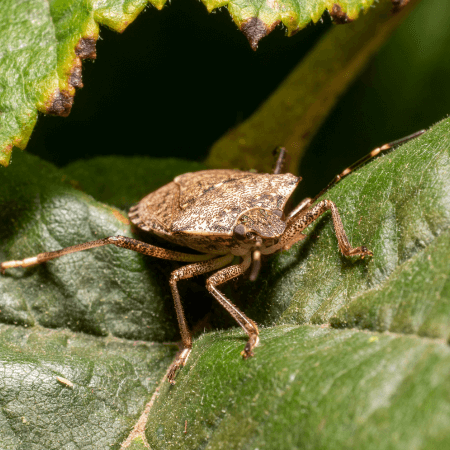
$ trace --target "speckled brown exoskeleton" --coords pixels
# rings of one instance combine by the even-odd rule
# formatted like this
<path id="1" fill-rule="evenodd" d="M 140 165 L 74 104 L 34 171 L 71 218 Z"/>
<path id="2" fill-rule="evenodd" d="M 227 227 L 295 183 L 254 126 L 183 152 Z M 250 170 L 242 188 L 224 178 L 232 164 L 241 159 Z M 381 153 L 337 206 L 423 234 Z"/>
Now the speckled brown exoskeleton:
<path id="1" fill-rule="evenodd" d="M 275 168 L 271 174 L 248 172 L 237 170 L 208 170 L 180 175 L 171 182 L 145 197 L 128 212 L 133 224 L 145 231 L 153 233 L 173 243 L 198 251 L 199 255 L 163 249 L 125 236 L 115 236 L 76 245 L 59 250 L 40 254 L 18 261 L 8 261 L 1 264 L 1 271 L 15 267 L 25 267 L 41 263 L 67 254 L 110 244 L 159 258 L 190 263 L 172 272 L 169 282 L 171 287 L 181 334 L 183 347 L 169 370 L 168 379 L 173 385 L 176 371 L 185 364 L 192 349 L 192 337 L 187 325 L 177 285 L 178 281 L 209 272 L 217 271 L 207 279 L 206 286 L 209 291 L 247 333 L 249 339 L 241 354 L 245 359 L 253 355 L 253 350 L 259 342 L 257 325 L 218 290 L 218 286 L 246 272 L 253 263 L 249 279 L 254 280 L 258 274 L 261 255 L 267 255 L 287 249 L 305 238 L 303 230 L 323 214 L 330 209 L 340 251 L 347 256 L 372 256 L 372 252 L 363 246 L 353 248 L 348 241 L 336 205 L 328 200 L 315 201 L 326 191 L 362 163 L 381 152 L 422 133 L 422 131 L 374 150 L 368 155 L 335 177 L 329 185 L 313 199 L 307 198 L 291 211 L 285 211 L 287 202 L 302 178 L 287 173 L 281 174 L 285 151 L 281 149 Z M 230 265 L 235 257 L 242 258 L 239 264 Z"/>

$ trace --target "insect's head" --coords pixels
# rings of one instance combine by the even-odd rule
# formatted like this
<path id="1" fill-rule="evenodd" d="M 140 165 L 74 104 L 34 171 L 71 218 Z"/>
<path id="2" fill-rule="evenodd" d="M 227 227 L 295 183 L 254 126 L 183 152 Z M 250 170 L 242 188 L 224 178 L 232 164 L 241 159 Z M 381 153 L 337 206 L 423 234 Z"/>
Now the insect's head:
<path id="1" fill-rule="evenodd" d="M 259 237 L 263 240 L 270 239 L 277 239 L 282 235 L 286 227 L 286 223 L 283 220 L 284 216 L 282 210 L 277 210 L 273 211 L 260 208 L 256 208 L 242 214 L 239 218 L 234 230 L 234 235 L 237 240 L 247 243 L 256 242 L 256 238 Z"/>
<path id="2" fill-rule="evenodd" d="M 234 236 L 237 241 L 240 241 L 242 246 L 247 248 L 252 251 L 253 266 L 251 271 L 250 280 L 256 280 L 260 267 L 260 256 L 261 258 L 260 247 L 265 246 L 273 245 L 284 232 L 287 224 L 283 221 L 284 217 L 283 212 L 279 210 L 274 211 L 263 209 L 259 207 L 246 212 L 238 220 L 238 222 L 234 228 Z"/>

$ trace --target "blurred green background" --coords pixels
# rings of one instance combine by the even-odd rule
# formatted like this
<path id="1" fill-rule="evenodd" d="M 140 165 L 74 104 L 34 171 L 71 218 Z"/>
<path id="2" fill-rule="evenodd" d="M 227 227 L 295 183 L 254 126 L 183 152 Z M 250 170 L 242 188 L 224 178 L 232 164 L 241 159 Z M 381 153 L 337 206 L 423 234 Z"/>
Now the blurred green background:
<path id="1" fill-rule="evenodd" d="M 289 39 L 279 27 L 261 41 L 257 52 L 252 51 L 246 39 L 233 22 L 225 8 L 212 14 L 197 0 L 175 0 L 161 11 L 149 6 L 121 36 L 103 27 L 97 46 L 97 61 L 83 63 L 83 81 L 85 87 L 77 92 L 71 114 L 68 118 L 41 116 L 26 150 L 60 166 L 78 159 L 111 154 L 165 157 L 172 156 L 195 160 L 204 159 L 213 143 L 225 132 L 250 116 L 332 25 L 328 13 L 324 14 L 322 23 L 310 26 Z M 450 5 L 448 0 L 424 0 L 415 9 L 342 98 L 313 141 L 301 164 L 302 188 L 304 195 L 313 195 L 338 172 L 376 146 L 430 126 L 450 113 L 450 28 L 448 24 Z"/>

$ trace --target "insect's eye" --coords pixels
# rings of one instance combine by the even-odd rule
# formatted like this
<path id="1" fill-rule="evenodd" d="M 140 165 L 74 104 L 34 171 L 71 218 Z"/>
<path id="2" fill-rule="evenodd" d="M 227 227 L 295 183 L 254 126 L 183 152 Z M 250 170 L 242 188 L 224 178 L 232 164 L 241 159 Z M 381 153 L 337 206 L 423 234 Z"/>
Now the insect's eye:
<path id="1" fill-rule="evenodd" d="M 249 234 L 247 233 L 246 232 L 246 227 L 242 224 L 238 224 L 234 229 L 234 235 L 238 240 L 242 240 L 246 239 L 246 234 Z"/>

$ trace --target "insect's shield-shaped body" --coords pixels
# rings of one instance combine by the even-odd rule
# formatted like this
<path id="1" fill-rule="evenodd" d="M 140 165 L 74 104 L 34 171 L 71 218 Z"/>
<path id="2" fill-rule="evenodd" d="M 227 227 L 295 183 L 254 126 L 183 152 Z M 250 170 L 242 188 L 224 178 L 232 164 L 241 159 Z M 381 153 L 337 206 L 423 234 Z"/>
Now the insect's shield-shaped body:
<path id="1" fill-rule="evenodd" d="M 154 233 L 170 241 L 205 253 L 243 255 L 249 252 L 255 245 L 257 238 L 261 239 L 261 249 L 267 249 L 275 244 L 285 230 L 284 211 L 287 201 L 294 191 L 301 179 L 291 174 L 263 174 L 233 170 L 207 170 L 178 176 L 170 183 L 148 195 L 130 210 L 129 216 L 132 222 L 141 229 Z"/>

